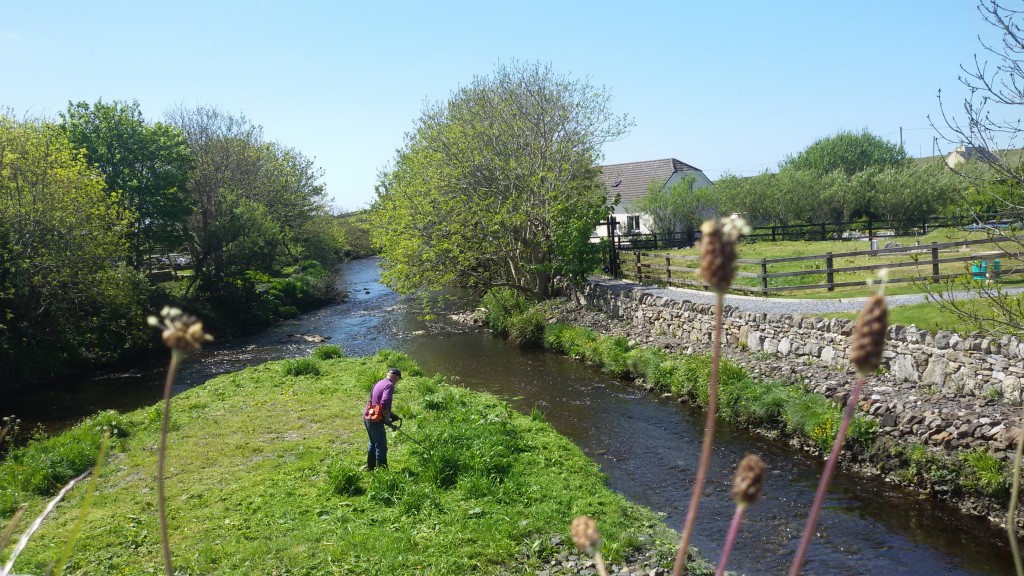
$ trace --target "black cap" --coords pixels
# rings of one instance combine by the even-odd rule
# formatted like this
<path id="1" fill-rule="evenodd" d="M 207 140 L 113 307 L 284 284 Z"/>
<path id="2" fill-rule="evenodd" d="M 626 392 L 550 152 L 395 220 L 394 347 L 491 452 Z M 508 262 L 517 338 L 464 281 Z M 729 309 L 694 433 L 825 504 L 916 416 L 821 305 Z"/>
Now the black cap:
<path id="1" fill-rule="evenodd" d="M 393 374 L 401 379 L 402 375 L 401 370 L 393 367 L 388 369 L 388 374 Z"/>

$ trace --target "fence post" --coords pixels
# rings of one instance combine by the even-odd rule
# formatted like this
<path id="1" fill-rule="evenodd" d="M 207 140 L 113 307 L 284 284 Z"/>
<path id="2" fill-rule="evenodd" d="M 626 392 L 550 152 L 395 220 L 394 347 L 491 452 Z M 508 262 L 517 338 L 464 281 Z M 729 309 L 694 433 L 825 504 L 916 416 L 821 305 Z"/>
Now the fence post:
<path id="1" fill-rule="evenodd" d="M 668 284 L 671 284 L 671 276 L 670 263 L 671 261 L 670 256 L 666 255 L 665 257 L 666 269 L 666 280 Z"/>
<path id="2" fill-rule="evenodd" d="M 823 224 L 821 224 L 821 240 L 823 241 L 827 239 L 826 236 L 827 232 L 826 231 L 826 226 L 823 222 Z"/>
<path id="3" fill-rule="evenodd" d="M 873 228 L 873 222 L 869 217 L 868 224 L 868 228 L 869 242 L 874 239 Z"/>
<path id="4" fill-rule="evenodd" d="M 613 215 L 608 217 L 607 224 L 607 234 L 610 240 L 609 244 L 610 248 L 609 257 L 609 271 L 612 278 L 617 278 L 619 274 L 618 265 L 616 237 L 616 220 Z"/>
<path id="5" fill-rule="evenodd" d="M 641 255 L 640 250 L 635 250 L 635 259 L 637 278 L 637 283 L 642 283 Z"/>
<path id="6" fill-rule="evenodd" d="M 938 253 L 937 242 L 932 242 L 931 254 L 932 258 L 932 281 L 935 283 L 939 282 L 939 268 Z"/>
<path id="7" fill-rule="evenodd" d="M 928 227 L 927 222 L 927 216 L 924 216 L 922 220 L 922 235 L 926 235 L 928 233 L 927 231 Z"/>
<path id="8" fill-rule="evenodd" d="M 776 240 L 776 227 L 777 226 L 773 225 L 771 231 L 771 238 L 774 243 Z"/>
<path id="9" fill-rule="evenodd" d="M 834 291 L 833 282 L 834 284 L 833 259 L 832 252 L 827 252 L 826 255 L 827 281 L 827 290 L 830 292 Z"/>
<path id="10" fill-rule="evenodd" d="M 767 260 L 764 258 L 762 258 L 761 265 L 761 281 L 762 293 L 767 295 L 768 291 L 767 264 Z"/>

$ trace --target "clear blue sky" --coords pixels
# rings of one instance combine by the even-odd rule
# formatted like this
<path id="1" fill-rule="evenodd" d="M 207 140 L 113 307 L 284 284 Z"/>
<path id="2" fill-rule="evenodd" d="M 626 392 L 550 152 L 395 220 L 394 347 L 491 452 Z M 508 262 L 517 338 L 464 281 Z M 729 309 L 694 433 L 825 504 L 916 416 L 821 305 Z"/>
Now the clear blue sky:
<path id="1" fill-rule="evenodd" d="M 378 171 L 388 165 L 426 101 L 441 101 L 476 75 L 487 75 L 498 61 L 516 60 L 549 62 L 557 72 L 583 78 L 612 92 L 614 111 L 631 115 L 637 124 L 628 137 L 605 146 L 605 164 L 674 157 L 698 167 L 713 179 L 726 172 L 748 176 L 771 168 L 819 138 L 844 130 L 867 130 L 898 143 L 900 127 L 909 154 L 931 156 L 934 135 L 926 117 L 938 115 L 937 90 L 957 112 L 965 94 L 957 81 L 958 69 L 980 51 L 977 36 L 995 38 L 970 0 L 748 1 L 573 2 L 552 0 L 446 2 L 108 1 L 0 0 L 0 105 L 20 116 L 55 116 L 69 101 L 138 100 L 148 119 L 159 120 L 173 106 L 213 105 L 262 125 L 265 135 L 317 159 L 335 208 L 353 210 L 370 204 Z"/>

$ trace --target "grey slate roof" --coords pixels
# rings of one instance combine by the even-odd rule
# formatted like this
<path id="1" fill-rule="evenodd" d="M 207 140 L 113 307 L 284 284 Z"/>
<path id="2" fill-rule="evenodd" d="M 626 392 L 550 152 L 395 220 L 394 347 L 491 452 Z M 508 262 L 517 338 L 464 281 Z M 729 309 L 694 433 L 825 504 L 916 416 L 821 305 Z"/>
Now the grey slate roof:
<path id="1" fill-rule="evenodd" d="M 675 172 L 700 172 L 699 169 L 673 158 L 666 159 L 618 164 L 602 166 L 600 177 L 605 186 L 607 200 L 610 205 L 613 201 L 616 194 L 620 195 L 620 206 L 628 206 L 636 199 L 646 195 L 648 187 L 653 180 L 665 185 Z"/>

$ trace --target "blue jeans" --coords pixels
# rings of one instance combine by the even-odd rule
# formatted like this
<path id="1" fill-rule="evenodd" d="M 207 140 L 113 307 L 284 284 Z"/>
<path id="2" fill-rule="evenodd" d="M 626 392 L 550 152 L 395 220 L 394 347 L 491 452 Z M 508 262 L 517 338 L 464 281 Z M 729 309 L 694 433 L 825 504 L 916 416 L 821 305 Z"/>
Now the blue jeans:
<path id="1" fill-rule="evenodd" d="M 377 467 L 387 467 L 387 443 L 385 426 L 383 422 L 370 422 L 364 419 L 364 423 L 369 437 L 369 442 L 367 456 L 367 467 L 371 470 Z"/>

